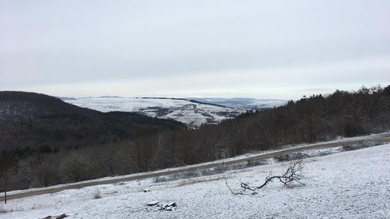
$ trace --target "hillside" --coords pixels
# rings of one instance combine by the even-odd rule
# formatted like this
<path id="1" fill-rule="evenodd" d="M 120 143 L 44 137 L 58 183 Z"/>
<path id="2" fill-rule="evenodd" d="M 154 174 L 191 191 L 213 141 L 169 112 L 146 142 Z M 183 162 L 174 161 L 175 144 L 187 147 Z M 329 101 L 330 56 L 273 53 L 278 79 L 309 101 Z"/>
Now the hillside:
<path id="1" fill-rule="evenodd" d="M 272 108 L 284 105 L 288 102 L 286 100 L 276 99 L 266 99 L 244 98 L 190 98 L 193 100 L 199 101 L 205 103 L 216 104 L 234 108 L 237 108 L 245 110 L 261 110 L 269 108 Z"/>
<path id="2" fill-rule="evenodd" d="M 53 97 L 43 94 L 24 92 L 6 91 L 0 91 L 0 122 L 10 121 L 14 121 L 31 120 L 40 118 L 47 115 L 62 114 L 68 114 L 91 115 L 98 114 L 98 112 L 93 110 L 77 107 L 73 105 L 64 102 L 57 98 Z"/>
<path id="3" fill-rule="evenodd" d="M 233 118 L 246 111 L 245 110 L 237 108 L 228 107 L 211 103 L 206 103 L 185 99 L 163 98 L 135 98 L 113 97 L 109 97 L 96 97 L 74 98 L 63 98 L 64 101 L 78 106 L 96 110 L 102 112 L 118 111 L 127 112 L 137 112 L 151 117 L 165 119 L 172 119 L 186 124 L 191 128 L 196 128 L 203 124 L 217 124 L 223 120 Z"/>
<path id="4" fill-rule="evenodd" d="M 91 109 L 81 108 L 71 104 L 66 103 L 57 98 L 41 94 L 21 92 L 0 92 L 0 123 L 2 123 L 0 130 L 0 151 L 16 150 L 22 157 L 33 151 L 38 150 L 49 152 L 63 149 L 78 148 L 87 146 L 107 144 L 113 142 L 119 142 L 125 140 L 133 139 L 146 133 L 155 133 L 159 131 L 166 130 L 185 129 L 184 124 L 170 120 L 156 119 L 135 113 L 102 113 Z"/>

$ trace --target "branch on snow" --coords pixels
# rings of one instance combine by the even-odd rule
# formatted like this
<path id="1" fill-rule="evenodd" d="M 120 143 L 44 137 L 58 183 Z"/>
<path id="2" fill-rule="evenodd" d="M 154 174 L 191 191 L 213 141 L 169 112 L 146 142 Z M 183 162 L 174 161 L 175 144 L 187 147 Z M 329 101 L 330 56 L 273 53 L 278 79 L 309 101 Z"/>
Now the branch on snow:
<path id="1" fill-rule="evenodd" d="M 302 173 L 303 167 L 303 159 L 299 159 L 292 162 L 287 169 L 282 175 L 276 175 L 270 176 L 265 179 L 264 183 L 256 187 L 252 187 L 247 183 L 241 182 L 240 185 L 240 191 L 236 192 L 232 190 L 230 186 L 226 183 L 227 186 L 233 195 L 241 195 L 248 194 L 247 190 L 248 192 L 249 190 L 251 195 L 258 194 L 258 190 L 259 190 L 265 187 L 266 185 L 274 180 L 278 180 L 286 187 L 291 188 L 295 185 L 293 184 L 297 184 L 304 185 L 301 181 L 303 177 Z"/>

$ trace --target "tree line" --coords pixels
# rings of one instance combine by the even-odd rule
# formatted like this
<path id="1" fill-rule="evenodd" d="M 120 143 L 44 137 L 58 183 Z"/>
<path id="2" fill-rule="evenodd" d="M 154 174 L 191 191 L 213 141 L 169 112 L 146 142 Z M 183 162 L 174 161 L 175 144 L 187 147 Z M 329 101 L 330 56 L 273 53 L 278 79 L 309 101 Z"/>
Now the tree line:
<path id="1" fill-rule="evenodd" d="M 217 125 L 203 125 L 198 129 L 168 130 L 157 132 L 147 127 L 137 128 L 136 139 L 128 139 L 118 142 L 114 141 L 76 149 L 57 151 L 47 151 L 47 148 L 41 148 L 48 153 L 36 153 L 32 155 L 21 157 L 14 155 L 2 155 L 2 159 L 6 157 L 13 157 L 18 167 L 12 178 L 12 185 L 8 183 L 8 187 L 12 189 L 20 189 L 45 186 L 91 179 L 108 176 L 122 175 L 127 174 L 200 163 L 239 155 L 251 151 L 269 150 L 284 145 L 291 144 L 308 143 L 333 139 L 339 136 L 349 137 L 386 131 L 390 130 L 390 85 L 384 88 L 378 86 L 370 88 L 364 87 L 357 91 L 350 92 L 338 90 L 328 95 L 314 95 L 295 101 L 289 101 L 286 105 L 260 111 L 249 111 L 233 119 L 223 121 Z M 1 171 L 5 172 L 3 166 Z"/>

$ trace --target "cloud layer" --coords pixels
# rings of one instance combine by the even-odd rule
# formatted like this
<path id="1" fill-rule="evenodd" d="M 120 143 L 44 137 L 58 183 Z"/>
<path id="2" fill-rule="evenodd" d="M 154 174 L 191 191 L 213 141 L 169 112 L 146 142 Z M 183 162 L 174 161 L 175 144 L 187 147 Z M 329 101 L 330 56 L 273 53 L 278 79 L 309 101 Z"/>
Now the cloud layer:
<path id="1" fill-rule="evenodd" d="M 0 3 L 0 89 L 37 91 L 55 95 L 80 96 L 101 95 L 142 96 L 246 96 L 266 98 L 298 98 L 307 93 L 307 88 L 331 92 L 335 89 L 357 89 L 362 85 L 390 84 L 390 32 L 389 19 L 390 3 L 386 1 L 338 1 L 300 0 L 292 2 L 279 0 L 271 1 L 125 1 L 39 1 L 29 2 L 8 0 Z"/>

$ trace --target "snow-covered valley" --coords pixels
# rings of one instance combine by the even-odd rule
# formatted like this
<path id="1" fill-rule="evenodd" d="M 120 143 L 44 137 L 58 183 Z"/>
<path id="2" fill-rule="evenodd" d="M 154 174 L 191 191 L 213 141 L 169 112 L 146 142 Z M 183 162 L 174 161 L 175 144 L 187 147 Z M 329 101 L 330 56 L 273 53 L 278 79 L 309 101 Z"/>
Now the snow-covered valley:
<path id="1" fill-rule="evenodd" d="M 281 184 L 274 182 L 264 188 L 256 195 L 233 195 L 225 184 L 228 183 L 232 189 L 239 189 L 241 180 L 255 186 L 263 182 L 270 172 L 277 174 L 284 171 L 290 163 L 284 162 L 227 171 L 219 174 L 167 181 L 159 180 L 152 178 L 136 181 L 129 181 L 113 184 L 109 184 L 62 191 L 57 193 L 10 200 L 5 206 L 2 202 L 0 208 L 0 218 L 45 218 L 46 216 L 66 214 L 71 218 L 390 218 L 390 144 L 380 145 L 363 149 L 304 159 L 303 182 L 306 185 L 293 188 L 286 188 Z M 163 203 L 173 202 L 177 205 L 174 211 L 160 211 L 146 205 L 154 200 Z"/>
<path id="2" fill-rule="evenodd" d="M 138 112 L 148 116 L 166 119 L 173 119 L 184 123 L 193 128 L 199 127 L 202 124 L 216 124 L 223 120 L 232 118 L 246 111 L 246 109 L 242 108 L 248 104 L 253 108 L 255 105 L 259 108 L 272 107 L 282 105 L 285 101 L 269 100 L 258 100 L 252 99 L 248 100 L 244 99 L 235 99 L 228 101 L 228 99 L 198 99 L 207 101 L 208 103 L 184 99 L 158 98 L 136 98 L 114 97 L 87 97 L 83 98 L 61 98 L 66 102 L 82 107 L 92 109 L 103 112 L 117 111 L 130 112 Z M 214 103 L 229 104 L 227 106 Z"/>

